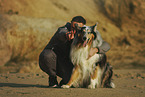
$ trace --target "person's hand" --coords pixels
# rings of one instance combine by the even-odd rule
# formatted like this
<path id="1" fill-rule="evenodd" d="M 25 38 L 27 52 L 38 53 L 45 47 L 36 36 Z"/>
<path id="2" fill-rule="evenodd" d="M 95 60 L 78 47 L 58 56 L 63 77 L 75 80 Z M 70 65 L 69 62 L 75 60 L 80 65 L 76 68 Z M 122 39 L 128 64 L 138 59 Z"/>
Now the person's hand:
<path id="1" fill-rule="evenodd" d="M 94 55 L 98 52 L 98 48 L 91 48 L 89 54 L 88 59 Z"/>
<path id="2" fill-rule="evenodd" d="M 74 35 L 75 31 L 71 31 L 71 34 L 69 38 L 70 40 L 73 39 L 74 39 Z"/>

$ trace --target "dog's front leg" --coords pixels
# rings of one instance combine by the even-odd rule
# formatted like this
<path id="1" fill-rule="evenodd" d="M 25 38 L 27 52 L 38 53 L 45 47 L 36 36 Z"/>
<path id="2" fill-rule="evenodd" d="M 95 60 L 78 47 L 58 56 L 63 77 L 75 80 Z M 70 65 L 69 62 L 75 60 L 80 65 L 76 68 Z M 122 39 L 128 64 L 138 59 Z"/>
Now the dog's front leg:
<path id="1" fill-rule="evenodd" d="M 79 66 L 77 64 L 74 68 L 73 72 L 69 81 L 67 84 L 62 86 L 62 88 L 70 88 L 77 79 L 78 79 L 79 75 L 79 71 L 77 70 L 79 70 Z"/>
<path id="2" fill-rule="evenodd" d="M 97 84 L 97 87 L 100 87 L 101 85 L 101 68 L 98 66 L 97 65 L 94 71 L 91 75 L 91 81 L 89 86 L 88 87 L 88 88 L 92 89 L 96 89 L 95 88 Z"/>

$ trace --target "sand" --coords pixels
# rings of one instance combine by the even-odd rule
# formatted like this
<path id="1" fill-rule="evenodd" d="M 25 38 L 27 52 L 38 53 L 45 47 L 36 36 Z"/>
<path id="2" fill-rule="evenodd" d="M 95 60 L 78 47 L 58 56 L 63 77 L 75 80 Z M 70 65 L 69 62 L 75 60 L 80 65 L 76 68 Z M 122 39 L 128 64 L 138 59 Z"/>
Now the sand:
<path id="1" fill-rule="evenodd" d="M 47 97 L 87 97 L 91 96 L 89 97 L 145 97 L 145 70 L 135 70 L 126 69 L 122 70 L 114 70 L 113 82 L 115 83 L 116 87 L 117 88 L 98 88 L 94 89 L 80 88 L 72 88 L 68 89 L 56 88 L 48 88 L 48 76 L 44 73 L 43 72 L 39 73 L 16 73 L 4 74 L 0 74 L 0 97 Z M 58 81 L 60 81 L 62 79 L 58 77 Z"/>

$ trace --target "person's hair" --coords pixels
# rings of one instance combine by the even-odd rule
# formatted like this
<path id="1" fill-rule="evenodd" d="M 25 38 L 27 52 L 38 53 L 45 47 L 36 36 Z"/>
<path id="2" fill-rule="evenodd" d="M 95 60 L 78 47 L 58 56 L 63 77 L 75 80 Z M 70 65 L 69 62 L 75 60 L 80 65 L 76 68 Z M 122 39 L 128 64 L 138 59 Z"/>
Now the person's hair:
<path id="1" fill-rule="evenodd" d="M 71 22 L 76 22 L 86 24 L 86 20 L 81 16 L 76 16 L 72 18 Z"/>

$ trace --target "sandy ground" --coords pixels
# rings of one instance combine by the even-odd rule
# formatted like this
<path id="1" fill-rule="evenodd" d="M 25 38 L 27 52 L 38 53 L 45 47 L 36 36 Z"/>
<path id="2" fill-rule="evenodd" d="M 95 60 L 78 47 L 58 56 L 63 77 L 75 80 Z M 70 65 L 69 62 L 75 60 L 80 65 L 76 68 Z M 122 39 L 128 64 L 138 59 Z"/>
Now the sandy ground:
<path id="1" fill-rule="evenodd" d="M 56 88 L 48 88 L 48 76 L 44 73 L 16 73 L 4 74 L 0 74 L 0 97 L 47 97 L 87 97 L 91 96 L 89 97 L 145 97 L 145 70 L 131 70 L 128 69 L 124 70 L 114 70 L 113 82 L 115 83 L 116 87 L 115 89 L 107 88 L 88 89 L 84 88 L 72 88 L 68 89 Z M 59 81 L 62 79 L 58 78 L 58 82 Z"/>

